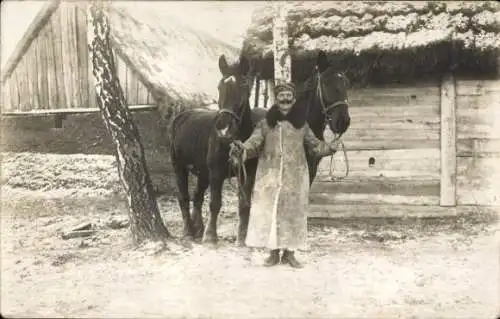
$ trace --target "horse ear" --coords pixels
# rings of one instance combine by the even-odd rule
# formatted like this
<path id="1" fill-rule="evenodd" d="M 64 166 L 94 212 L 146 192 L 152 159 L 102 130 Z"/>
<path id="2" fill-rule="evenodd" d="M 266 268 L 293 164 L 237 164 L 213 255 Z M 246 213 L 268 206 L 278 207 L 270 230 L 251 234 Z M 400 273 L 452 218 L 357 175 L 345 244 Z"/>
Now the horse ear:
<path id="1" fill-rule="evenodd" d="M 223 75 L 227 75 L 229 72 L 229 67 L 226 58 L 224 54 L 222 54 L 219 58 L 218 65 L 219 63 L 219 69 L 222 74 Z"/>
<path id="2" fill-rule="evenodd" d="M 317 65 L 321 72 L 326 70 L 329 66 L 330 65 L 327 58 L 326 53 L 322 50 L 321 49 L 318 53 L 316 66 Z"/>
<path id="3" fill-rule="evenodd" d="M 241 55 L 239 65 L 239 70 L 241 74 L 246 74 L 248 73 L 250 68 L 250 64 L 247 58 Z"/>

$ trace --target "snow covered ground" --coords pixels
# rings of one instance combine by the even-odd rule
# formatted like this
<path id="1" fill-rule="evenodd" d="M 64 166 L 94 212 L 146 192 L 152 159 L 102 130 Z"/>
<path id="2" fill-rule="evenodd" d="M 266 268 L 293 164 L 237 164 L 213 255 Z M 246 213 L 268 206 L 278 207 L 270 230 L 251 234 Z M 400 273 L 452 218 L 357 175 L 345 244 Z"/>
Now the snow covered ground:
<path id="1" fill-rule="evenodd" d="M 217 249 L 174 241 L 166 247 L 150 244 L 137 248 L 131 245 L 128 229 L 110 229 L 109 220 L 123 220 L 127 218 L 126 203 L 122 198 L 113 156 L 26 154 L 3 153 L 2 157 L 1 266 L 1 311 L 4 316 L 29 317 L 108 317 L 229 318 L 395 318 L 492 318 L 498 314 L 499 276 L 497 225 L 487 218 L 461 218 L 448 220 L 401 222 L 337 221 L 331 226 L 310 226 L 308 251 L 299 252 L 298 257 L 306 266 L 302 269 L 295 270 L 285 266 L 266 268 L 261 265 L 266 252 L 236 247 L 234 243 L 237 223 L 235 193 L 227 184 L 219 226 L 220 243 Z M 181 234 L 180 213 L 176 202 L 170 196 L 157 199 L 167 227 L 176 237 Z M 63 240 L 60 233 L 82 222 L 92 222 L 98 231 L 91 238 Z"/>

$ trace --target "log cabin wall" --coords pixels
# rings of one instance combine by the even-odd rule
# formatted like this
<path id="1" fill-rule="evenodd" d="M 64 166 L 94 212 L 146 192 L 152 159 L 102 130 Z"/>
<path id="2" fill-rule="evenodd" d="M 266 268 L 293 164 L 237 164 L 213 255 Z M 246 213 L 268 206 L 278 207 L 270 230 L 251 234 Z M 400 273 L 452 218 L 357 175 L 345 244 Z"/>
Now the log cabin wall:
<path id="1" fill-rule="evenodd" d="M 466 79 L 445 74 L 441 80 L 415 84 L 411 86 L 394 86 L 351 90 L 349 94 L 350 104 L 351 126 L 344 136 L 344 140 L 349 160 L 350 176 L 343 180 L 332 181 L 330 177 L 330 158 L 324 158 L 320 163 L 317 177 L 311 188 L 311 217 L 327 217 L 337 214 L 349 215 L 364 214 L 389 216 L 393 210 L 421 214 L 439 215 L 447 207 L 459 209 L 474 206 L 500 206 L 499 188 L 500 170 L 500 111 L 498 107 L 500 99 L 500 79 Z M 333 158 L 334 177 L 344 176 L 346 167 L 342 152 L 337 152 Z M 326 139 L 331 138 L 331 133 L 327 130 Z M 443 210 L 436 210 L 440 205 Z"/>
<path id="2" fill-rule="evenodd" d="M 90 58 L 87 45 L 87 14 L 74 3 L 62 2 L 24 54 L 20 61 L 4 84 L 3 91 L 2 111 L 26 111 L 42 109 L 96 108 L 96 98 L 92 98 L 95 94 L 94 78 L 92 74 Z M 120 82 L 128 105 L 138 105 L 153 104 L 154 102 L 148 90 L 139 80 L 134 71 L 115 55 Z"/>
<path id="3" fill-rule="evenodd" d="M 342 212 L 355 207 L 360 211 L 371 211 L 375 206 L 394 205 L 417 206 L 439 205 L 440 199 L 440 90 L 439 81 L 416 83 L 412 86 L 399 85 L 358 89 L 352 89 L 349 94 L 351 126 L 343 137 L 348 156 L 350 172 L 347 179 L 332 182 L 330 178 L 330 157 L 324 158 L 320 163 L 317 177 L 311 188 L 311 213 L 316 217 L 319 211 Z M 334 177 L 340 177 L 345 174 L 346 166 L 342 152 L 337 152 L 333 158 Z M 332 138 L 331 132 L 327 130 L 326 139 Z"/>
<path id="4" fill-rule="evenodd" d="M 456 85 L 457 158 L 457 205 L 500 205 L 500 101 L 500 79 L 469 79 L 457 78 Z"/>

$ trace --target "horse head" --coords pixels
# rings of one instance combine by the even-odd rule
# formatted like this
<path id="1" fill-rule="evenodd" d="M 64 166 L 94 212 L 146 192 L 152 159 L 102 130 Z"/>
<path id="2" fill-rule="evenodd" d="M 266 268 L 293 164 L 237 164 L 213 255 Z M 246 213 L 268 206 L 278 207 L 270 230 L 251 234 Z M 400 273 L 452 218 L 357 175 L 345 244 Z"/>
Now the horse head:
<path id="1" fill-rule="evenodd" d="M 244 114 L 249 108 L 248 102 L 250 94 L 250 66 L 248 61 L 245 57 L 241 56 L 237 62 L 232 63 L 228 63 L 225 56 L 221 55 L 219 59 L 219 67 L 222 77 L 218 85 L 219 100 L 218 101 L 219 111 L 215 123 L 215 128 L 218 139 L 229 142 L 235 139 Z"/>
<path id="2" fill-rule="evenodd" d="M 337 72 L 327 59 L 326 54 L 321 50 L 318 55 L 313 79 L 314 95 L 314 104 L 321 107 L 310 108 L 310 112 L 318 112 L 317 116 L 323 116 L 326 123 L 334 133 L 341 135 L 346 132 L 350 124 L 350 117 L 348 107 L 348 100 L 347 91 L 349 86 L 349 82 L 347 78 L 344 74 Z"/>

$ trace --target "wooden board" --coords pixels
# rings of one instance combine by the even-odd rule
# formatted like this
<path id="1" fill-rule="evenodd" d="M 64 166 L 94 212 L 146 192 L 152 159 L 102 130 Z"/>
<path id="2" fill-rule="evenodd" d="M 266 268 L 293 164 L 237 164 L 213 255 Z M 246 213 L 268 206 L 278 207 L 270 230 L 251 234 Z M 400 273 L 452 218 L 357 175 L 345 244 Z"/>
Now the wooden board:
<path id="1" fill-rule="evenodd" d="M 347 137 L 343 139 L 346 150 L 352 151 L 367 150 L 396 150 L 405 149 L 440 148 L 440 141 L 436 139 L 417 139 L 411 140 L 399 138 L 395 138 L 390 140 L 384 139 L 372 139 L 368 140 L 364 139 L 363 140 L 359 139 Z"/>
<path id="2" fill-rule="evenodd" d="M 410 149 L 406 150 L 381 150 L 349 151 L 347 152 L 349 167 L 349 175 L 353 177 L 407 177 L 423 179 L 432 179 L 439 178 L 440 166 L 440 153 L 439 149 L 419 149 L 413 150 Z M 334 176 L 340 177 L 345 174 L 346 168 L 343 152 L 339 151 L 334 156 L 333 166 L 334 168 Z M 321 161 L 318 167 L 318 180 L 329 180 L 330 162 L 330 157 L 325 157 Z M 369 158 L 375 159 L 375 163 L 371 168 L 369 165 Z"/>
<path id="3" fill-rule="evenodd" d="M 500 157 L 500 139 L 489 139 L 483 138 L 484 139 L 471 138 L 466 139 L 459 139 L 457 142 L 457 156 L 462 157 Z"/>
<path id="4" fill-rule="evenodd" d="M 412 140 L 437 140 L 441 137 L 438 131 L 434 129 L 430 129 L 415 131 L 403 129 L 349 129 L 344 135 L 346 141 L 359 140 L 376 140 L 383 139 L 390 140 L 396 136 L 403 139 Z"/>
<path id="5" fill-rule="evenodd" d="M 64 89 L 65 97 L 67 104 L 63 108 L 69 108 L 76 107 L 73 98 L 74 94 L 73 79 L 73 70 L 71 62 L 71 44 L 69 36 L 70 31 L 68 27 L 69 25 L 68 20 L 70 3 L 64 2 L 60 4 L 58 11 L 60 12 L 59 18 L 59 22 L 58 27 L 60 31 L 60 36 L 62 49 L 61 58 L 62 74 L 64 81 L 60 88 Z"/>
<path id="6" fill-rule="evenodd" d="M 53 35 L 54 57 L 55 64 L 56 86 L 56 90 L 58 97 L 59 103 L 57 104 L 57 108 L 65 108 L 69 107 L 68 98 L 68 93 L 66 90 L 63 63 L 63 50 L 61 28 L 61 14 L 63 3 L 61 3 L 59 7 L 52 16 L 51 20 L 51 24 Z"/>
<path id="7" fill-rule="evenodd" d="M 379 194 L 385 194 L 407 196 L 412 196 L 416 195 L 421 196 L 439 196 L 440 190 L 439 181 L 438 179 L 428 180 L 418 180 L 406 178 L 360 178 L 348 177 L 346 179 L 334 182 L 320 181 L 314 181 L 310 189 L 310 193 L 332 193 Z"/>
<path id="8" fill-rule="evenodd" d="M 366 120 L 383 120 L 387 117 L 394 118 L 398 118 L 405 121 L 410 120 L 416 121 L 420 120 L 425 121 L 434 121 L 439 118 L 440 113 L 439 104 L 433 104 L 409 106 L 387 106 L 383 104 L 382 105 L 367 107 L 349 107 L 349 114 L 353 119 Z"/>
<path id="9" fill-rule="evenodd" d="M 43 32 L 44 34 L 44 43 L 46 55 L 47 69 L 47 85 L 48 103 L 51 108 L 59 108 L 59 94 L 57 90 L 56 64 L 54 52 L 54 41 L 52 28 L 52 24 L 48 23 L 44 28 Z"/>
<path id="10" fill-rule="evenodd" d="M 15 69 L 11 74 L 9 79 L 8 79 L 10 91 L 10 96 L 11 100 L 12 110 L 19 110 L 20 108 L 20 93 L 17 72 Z"/>
<path id="11" fill-rule="evenodd" d="M 2 84 L 1 109 L 2 111 L 7 110 L 7 111 L 12 109 L 12 105 L 11 103 L 12 101 L 10 95 L 11 90 L 10 87 L 10 79 L 7 79 L 3 85 Z"/>
<path id="12" fill-rule="evenodd" d="M 465 96 L 458 96 L 457 101 L 457 136 L 459 139 L 478 138 L 500 138 L 500 94 L 496 93 L 489 94 L 473 96 L 469 95 Z"/>
<path id="13" fill-rule="evenodd" d="M 409 196 L 389 194 L 378 194 L 348 193 L 339 193 L 335 192 L 333 193 L 314 193 L 310 194 L 310 204 L 326 205 L 357 204 L 390 204 L 413 205 L 439 205 L 440 201 L 440 196 Z"/>
<path id="14" fill-rule="evenodd" d="M 127 103 L 130 104 L 139 104 L 138 101 L 138 79 L 134 72 L 127 67 L 126 69 L 127 71 Z"/>
<path id="15" fill-rule="evenodd" d="M 77 48 L 77 55 L 79 74 L 79 83 L 81 103 L 80 107 L 89 107 L 89 83 L 88 79 L 89 75 L 88 56 L 87 33 L 86 12 L 80 9 L 76 8 L 75 11 L 76 19 L 75 28 L 75 32 Z"/>
<path id="16" fill-rule="evenodd" d="M 46 43 L 47 39 L 42 31 L 36 40 L 37 50 L 38 53 L 37 60 L 38 71 L 37 69 L 38 77 L 38 88 L 40 99 L 40 106 L 42 109 L 51 108 L 49 101 L 48 76 L 48 60 L 46 47 Z"/>
<path id="17" fill-rule="evenodd" d="M 417 218 L 455 216 L 468 213 L 475 212 L 479 209 L 483 212 L 494 215 L 500 213 L 500 206 L 467 206 L 445 207 L 435 206 L 413 205 L 378 205 L 368 204 L 366 205 L 309 205 L 309 212 L 308 216 L 311 221 L 324 219 L 341 218 L 375 218 L 379 217 L 384 218 L 408 218 L 412 217 Z"/>
<path id="18" fill-rule="evenodd" d="M 20 111 L 8 112 L 2 112 L 1 116 L 13 117 L 20 116 L 39 116 L 44 115 L 67 114 L 92 113 L 96 113 L 100 112 L 99 108 L 69 108 L 65 109 L 52 109 L 36 110 L 32 110 L 24 112 Z M 148 111 L 157 109 L 157 105 L 132 105 L 127 107 L 131 111 Z"/>
<path id="19" fill-rule="evenodd" d="M 391 116 L 403 112 L 416 112 L 411 108 L 426 108 L 433 111 L 436 116 L 439 112 L 439 83 L 426 83 L 424 84 L 417 84 L 414 86 L 394 85 L 383 87 L 356 89 L 349 90 L 348 95 L 350 108 L 350 112 L 354 112 L 353 116 L 354 120 L 358 118 L 356 111 L 363 112 L 370 112 L 374 108 L 386 108 L 385 112 L 377 112 L 376 116 Z M 415 114 L 420 114 L 424 115 L 423 111 Z M 363 110 L 356 110 L 360 108 Z"/>
<path id="20" fill-rule="evenodd" d="M 485 96 L 493 94 L 500 93 L 500 80 L 498 79 L 479 80 L 475 79 L 457 79 L 456 85 L 457 95 L 470 95 Z"/>
<path id="21" fill-rule="evenodd" d="M 148 99 L 149 91 L 144 85 L 141 81 L 138 81 L 138 86 L 137 103 L 138 105 L 145 104 L 149 104 Z"/>
<path id="22" fill-rule="evenodd" d="M 459 157 L 457 160 L 457 204 L 485 205 L 495 205 L 500 204 L 500 157 L 481 158 L 469 157 Z"/>
<path id="23" fill-rule="evenodd" d="M 26 72 L 26 55 L 20 61 L 16 69 L 18 82 L 20 101 L 20 110 L 30 110 L 30 104 L 28 84 L 28 76 Z"/>

